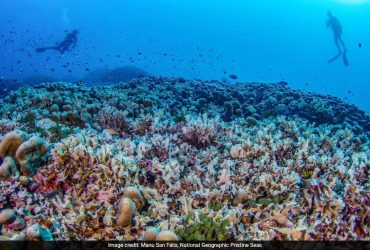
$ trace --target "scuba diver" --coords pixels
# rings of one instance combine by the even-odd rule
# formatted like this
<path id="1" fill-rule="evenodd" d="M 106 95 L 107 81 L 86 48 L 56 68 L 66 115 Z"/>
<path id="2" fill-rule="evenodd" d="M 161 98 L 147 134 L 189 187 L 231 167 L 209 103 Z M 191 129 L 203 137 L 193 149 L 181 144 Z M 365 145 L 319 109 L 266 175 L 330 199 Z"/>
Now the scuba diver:
<path id="1" fill-rule="evenodd" d="M 50 50 L 57 50 L 62 54 L 66 53 L 64 52 L 71 49 L 71 48 L 75 48 L 76 42 L 77 42 L 77 38 L 78 30 L 76 29 L 71 32 L 67 34 L 66 38 L 55 46 L 49 47 L 45 47 L 37 48 L 36 51 L 38 53 L 45 52 L 43 51 Z"/>
<path id="2" fill-rule="evenodd" d="M 330 63 L 336 60 L 341 54 L 342 56 L 342 50 L 340 46 L 341 44 L 343 48 L 343 61 L 346 67 L 347 66 L 349 65 L 347 58 L 347 50 L 345 45 L 341 37 L 342 35 L 343 29 L 342 31 L 342 26 L 338 19 L 334 16 L 333 17 L 332 13 L 328 10 L 327 15 L 329 19 L 326 21 L 326 25 L 329 29 L 330 26 L 333 32 L 335 44 L 338 50 L 338 54 L 332 58 L 328 61 Z"/>

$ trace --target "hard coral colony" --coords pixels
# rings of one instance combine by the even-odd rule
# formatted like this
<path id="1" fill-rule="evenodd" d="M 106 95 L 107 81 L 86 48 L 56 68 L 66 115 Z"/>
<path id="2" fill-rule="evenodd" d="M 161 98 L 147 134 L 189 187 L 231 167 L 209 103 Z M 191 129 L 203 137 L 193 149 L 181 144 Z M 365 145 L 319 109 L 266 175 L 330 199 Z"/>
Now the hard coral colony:
<path id="1" fill-rule="evenodd" d="M 112 86 L 86 87 L 69 83 L 47 83 L 28 88 L 21 88 L 0 101 L 1 160 L 0 207 L 1 239 L 58 240 L 301 240 L 369 240 L 370 196 L 369 192 L 370 138 L 370 119 L 364 112 L 335 98 L 293 90 L 286 85 L 247 83 L 231 86 L 214 81 L 187 80 L 180 78 L 164 78 L 147 77 Z"/>

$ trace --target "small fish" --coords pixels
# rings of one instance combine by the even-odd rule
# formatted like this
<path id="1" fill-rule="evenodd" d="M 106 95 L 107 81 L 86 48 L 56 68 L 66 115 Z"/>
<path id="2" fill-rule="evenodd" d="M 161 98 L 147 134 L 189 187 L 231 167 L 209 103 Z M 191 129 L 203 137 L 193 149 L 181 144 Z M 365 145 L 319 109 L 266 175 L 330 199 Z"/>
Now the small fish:
<path id="1" fill-rule="evenodd" d="M 362 43 L 358 43 L 358 47 L 361 48 L 362 47 Z"/>
<path id="2" fill-rule="evenodd" d="M 85 71 L 92 71 L 88 68 L 86 68 Z"/>
<path id="3" fill-rule="evenodd" d="M 55 72 L 55 69 L 53 68 L 49 69 L 53 72 Z"/>
<path id="4" fill-rule="evenodd" d="M 237 78 L 237 75 L 232 74 L 228 76 L 230 77 L 230 78 L 234 80 L 238 79 Z"/>

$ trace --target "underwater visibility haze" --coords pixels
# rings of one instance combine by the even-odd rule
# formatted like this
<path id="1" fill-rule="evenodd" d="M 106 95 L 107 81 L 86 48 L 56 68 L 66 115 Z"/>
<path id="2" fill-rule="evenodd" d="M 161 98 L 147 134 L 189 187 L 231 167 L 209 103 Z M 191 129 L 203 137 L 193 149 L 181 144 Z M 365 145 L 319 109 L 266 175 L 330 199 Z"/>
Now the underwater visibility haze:
<path id="1" fill-rule="evenodd" d="M 88 0 L 75 1 L 71 0 L 0 0 L 0 226 L 0 240 L 186 240 L 369 240 L 370 203 L 369 180 L 370 156 L 370 1 L 364 0 L 270 0 L 256 1 L 234 0 Z"/>

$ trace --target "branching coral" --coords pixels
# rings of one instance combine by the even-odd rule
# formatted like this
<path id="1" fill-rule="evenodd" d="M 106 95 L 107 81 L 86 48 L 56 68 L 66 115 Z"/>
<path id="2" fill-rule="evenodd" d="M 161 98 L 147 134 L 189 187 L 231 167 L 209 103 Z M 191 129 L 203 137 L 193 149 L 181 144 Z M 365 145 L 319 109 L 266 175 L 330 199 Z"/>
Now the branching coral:
<path id="1" fill-rule="evenodd" d="M 96 119 L 96 123 L 103 127 L 104 128 L 110 130 L 114 133 L 121 134 L 128 131 L 130 127 L 130 125 L 127 119 L 127 112 L 124 112 L 119 110 L 112 107 L 103 107 L 98 113 Z"/>
<path id="2" fill-rule="evenodd" d="M 12 120 L 5 119 L 1 119 L 0 122 L 0 134 L 3 135 L 4 135 L 16 129 L 19 125 L 16 121 Z"/>
<path id="3" fill-rule="evenodd" d="M 209 146 L 217 142 L 218 135 L 217 131 L 219 131 L 219 123 L 217 119 L 209 119 L 205 114 L 201 117 L 195 119 L 190 116 L 188 116 L 185 124 L 182 128 L 182 132 L 181 137 L 184 141 L 198 148 L 204 148 Z"/>

